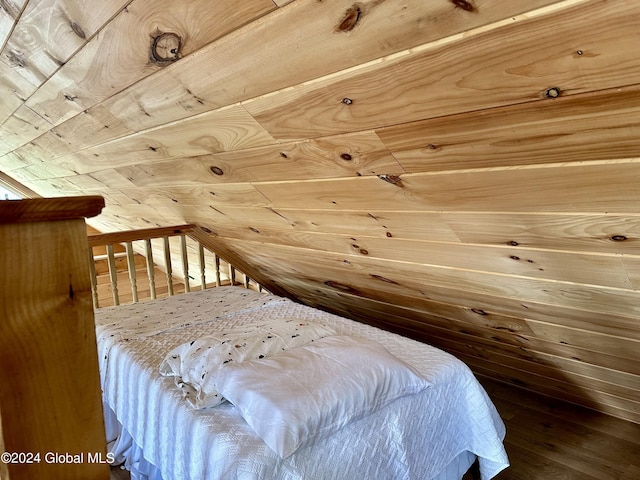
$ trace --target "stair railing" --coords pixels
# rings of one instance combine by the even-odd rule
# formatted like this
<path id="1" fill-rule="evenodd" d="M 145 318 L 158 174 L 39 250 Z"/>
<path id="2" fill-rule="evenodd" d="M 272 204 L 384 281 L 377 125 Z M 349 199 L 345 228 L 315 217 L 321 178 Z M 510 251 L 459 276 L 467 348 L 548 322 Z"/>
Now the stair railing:
<path id="1" fill-rule="evenodd" d="M 184 225 L 88 235 L 92 293 L 94 308 L 100 308 L 100 303 L 104 298 L 100 291 L 96 263 L 105 260 L 108 266 L 108 275 L 113 305 L 119 305 L 121 301 L 119 292 L 118 263 L 122 263 L 120 259 L 126 259 L 126 269 L 128 273 L 128 282 L 130 286 L 132 303 L 141 302 L 136 269 L 136 257 L 143 256 L 145 261 L 149 290 L 149 299 L 157 299 L 158 293 L 156 271 L 162 271 L 166 276 L 167 295 L 176 295 L 175 282 L 183 282 L 184 293 L 189 293 L 193 288 L 198 290 L 225 285 L 241 285 L 262 291 L 263 287 L 232 265 L 221 258 L 191 235 L 197 227 L 193 225 Z M 172 254 L 170 240 L 173 236 L 180 239 L 179 262 L 181 266 L 181 276 L 174 277 L 173 266 L 176 253 Z M 161 243 L 163 252 L 163 264 L 158 264 L 154 259 L 154 243 L 156 250 Z M 194 255 L 197 259 L 197 269 L 199 273 L 199 287 L 194 276 L 190 276 Z M 213 267 L 214 280 L 207 282 L 207 264 Z M 237 281 L 237 271 L 243 278 L 242 282 Z M 95 253 L 105 248 L 105 253 Z M 223 272 L 225 264 L 228 272 Z"/>

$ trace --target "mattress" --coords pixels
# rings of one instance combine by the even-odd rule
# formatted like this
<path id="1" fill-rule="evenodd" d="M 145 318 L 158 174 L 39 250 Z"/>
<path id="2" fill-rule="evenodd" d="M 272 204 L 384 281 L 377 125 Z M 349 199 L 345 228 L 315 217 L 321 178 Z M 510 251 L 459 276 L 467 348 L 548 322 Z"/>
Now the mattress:
<path id="1" fill-rule="evenodd" d="M 482 479 L 490 479 L 509 465 L 503 443 L 505 427 L 488 396 L 465 364 L 451 355 L 429 345 L 296 303 L 287 299 L 237 287 L 221 287 L 149 302 L 101 309 L 96 312 L 96 321 L 102 386 L 111 447 L 132 471 L 132 478 L 173 480 L 218 479 L 240 479 L 325 480 L 372 478 L 417 480 L 459 478 L 459 471 L 478 456 Z M 284 317 L 292 317 L 325 323 L 339 334 L 367 338 L 377 342 L 414 368 L 433 385 L 419 394 L 405 396 L 380 410 L 345 427 L 318 445 L 302 448 L 284 461 L 254 433 L 231 404 L 225 403 L 214 408 L 197 410 L 190 407 L 172 380 L 159 374 L 159 366 L 166 354 L 177 346 L 201 336 Z"/>

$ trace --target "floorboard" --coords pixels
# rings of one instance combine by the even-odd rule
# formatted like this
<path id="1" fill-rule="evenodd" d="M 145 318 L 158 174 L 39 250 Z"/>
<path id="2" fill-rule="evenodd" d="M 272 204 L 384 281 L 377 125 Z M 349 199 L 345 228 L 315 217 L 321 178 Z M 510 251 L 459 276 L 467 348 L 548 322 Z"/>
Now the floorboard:
<path id="1" fill-rule="evenodd" d="M 495 478 L 499 480 L 625 480 L 640 477 L 640 425 L 621 420 L 598 412 L 494 381 L 483 377 L 479 378 L 507 426 L 505 445 L 512 465 Z M 471 480 L 466 475 L 463 480 Z"/>
<path id="2" fill-rule="evenodd" d="M 496 480 L 640 480 L 640 425 L 631 423 L 578 406 L 555 400 L 548 397 L 497 382 L 483 377 L 479 377 L 505 423 L 507 430 L 505 445 L 512 465 L 497 476 Z M 129 480 L 128 472 L 113 468 L 110 480 Z M 469 473 L 462 480 L 475 480 L 473 474 Z"/>

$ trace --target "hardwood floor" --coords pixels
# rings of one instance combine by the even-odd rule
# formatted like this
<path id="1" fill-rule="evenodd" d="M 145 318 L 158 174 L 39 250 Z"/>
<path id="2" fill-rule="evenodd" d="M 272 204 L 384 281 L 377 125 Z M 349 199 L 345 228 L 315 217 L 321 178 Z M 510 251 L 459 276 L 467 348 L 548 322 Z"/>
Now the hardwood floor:
<path id="1" fill-rule="evenodd" d="M 640 480 L 640 426 L 581 407 L 559 401 L 485 378 L 478 377 L 496 406 L 507 427 L 506 448 L 512 465 L 497 476 L 498 480 Z M 128 480 L 127 471 L 112 469 L 111 480 Z M 462 480 L 473 480 L 472 474 L 468 473 Z"/>
<path id="2" fill-rule="evenodd" d="M 504 385 L 495 381 L 478 377 L 496 406 L 507 427 L 505 445 L 512 465 L 495 478 L 500 480 L 640 480 L 640 425 L 631 423 L 578 406 L 558 401 L 521 389 Z"/>

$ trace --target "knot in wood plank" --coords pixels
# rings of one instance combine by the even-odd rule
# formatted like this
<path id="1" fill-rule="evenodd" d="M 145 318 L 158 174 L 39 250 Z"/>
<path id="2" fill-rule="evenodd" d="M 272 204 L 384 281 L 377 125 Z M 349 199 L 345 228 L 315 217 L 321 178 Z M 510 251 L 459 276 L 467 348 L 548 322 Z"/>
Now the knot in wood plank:
<path id="1" fill-rule="evenodd" d="M 477 11 L 477 9 L 474 5 L 474 4 L 467 0 L 451 0 L 451 1 L 456 7 L 460 8 L 465 11 L 469 12 L 473 12 Z"/>
<path id="2" fill-rule="evenodd" d="M 363 14 L 363 9 L 361 3 L 356 3 L 347 9 L 341 22 L 336 28 L 336 32 L 342 32 L 344 33 L 352 31 L 356 26 L 360 20 Z"/>
<path id="3" fill-rule="evenodd" d="M 180 58 L 180 54 L 182 43 L 182 39 L 178 34 L 171 32 L 157 32 L 152 36 L 151 49 L 151 60 L 155 63 L 160 63 L 162 64 L 175 62 Z"/>

